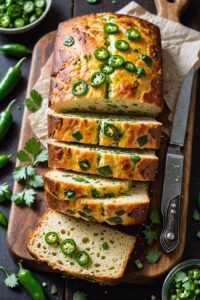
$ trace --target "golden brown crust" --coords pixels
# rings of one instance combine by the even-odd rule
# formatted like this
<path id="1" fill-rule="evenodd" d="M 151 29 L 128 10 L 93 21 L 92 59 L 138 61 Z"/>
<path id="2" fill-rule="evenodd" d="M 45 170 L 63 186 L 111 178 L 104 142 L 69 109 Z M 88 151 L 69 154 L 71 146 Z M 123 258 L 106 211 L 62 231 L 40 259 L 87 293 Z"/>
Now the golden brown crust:
<path id="1" fill-rule="evenodd" d="M 54 58 L 51 82 L 50 99 L 49 106 L 57 112 L 76 111 L 98 111 L 114 113 L 116 112 L 141 114 L 156 115 L 162 111 L 163 104 L 162 97 L 162 70 L 161 45 L 159 28 L 153 24 L 139 18 L 111 13 L 104 13 L 100 14 L 93 14 L 75 18 L 60 24 L 58 29 L 54 52 Z M 110 76 L 110 83 L 105 83 L 99 87 L 94 88 L 89 85 L 91 75 L 99 69 L 100 62 L 94 57 L 93 53 L 97 48 L 106 46 L 112 55 L 118 54 L 124 57 L 125 61 L 130 61 L 134 62 L 137 68 L 144 68 L 147 75 L 140 79 L 134 74 L 127 71 L 123 68 L 116 69 Z M 73 82 L 80 79 L 84 79 L 88 84 L 88 91 L 85 95 L 78 97 L 74 96 L 71 91 L 71 86 Z M 105 20 L 109 18 L 121 28 L 117 34 L 111 35 L 104 34 L 103 28 Z M 141 33 L 141 38 L 132 42 L 125 37 L 125 31 L 131 28 L 137 28 Z M 120 39 L 124 39 L 129 42 L 131 49 L 127 51 L 120 51 L 115 48 L 114 43 Z M 153 63 L 149 67 L 140 57 L 141 53 L 151 57 Z M 68 36 L 74 37 L 74 44 L 69 47 L 62 45 Z M 133 52 L 136 48 L 140 52 Z M 109 95 L 109 99 L 106 99 L 105 95 Z"/>
<path id="2" fill-rule="evenodd" d="M 89 163 L 90 166 L 86 173 L 100 175 L 104 175 L 99 171 L 99 167 L 108 166 L 111 171 L 107 177 L 112 177 L 122 179 L 136 180 L 143 181 L 153 181 L 155 178 L 158 163 L 158 159 L 155 155 L 147 156 L 133 151 L 121 153 L 117 151 L 113 153 L 110 151 L 102 151 L 102 149 L 98 147 L 94 148 L 88 147 L 79 147 L 68 144 L 51 142 L 48 145 L 48 164 L 49 168 L 71 170 L 77 172 L 83 172 L 80 166 L 79 162 L 86 159 Z M 140 157 L 138 161 L 135 162 L 133 158 L 135 154 Z"/>

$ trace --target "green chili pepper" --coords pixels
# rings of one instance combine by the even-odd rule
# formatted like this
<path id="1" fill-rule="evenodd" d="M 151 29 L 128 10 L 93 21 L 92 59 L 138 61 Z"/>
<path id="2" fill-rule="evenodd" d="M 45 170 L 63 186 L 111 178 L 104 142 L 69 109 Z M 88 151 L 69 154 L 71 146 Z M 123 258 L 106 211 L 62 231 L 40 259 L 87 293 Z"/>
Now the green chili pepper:
<path id="1" fill-rule="evenodd" d="M 137 69 L 134 63 L 130 62 L 131 61 L 128 61 L 124 62 L 124 68 L 129 72 L 136 72 L 137 70 Z"/>
<path id="2" fill-rule="evenodd" d="M 71 88 L 73 95 L 78 96 L 84 95 L 88 90 L 88 86 L 86 82 L 83 80 L 78 80 L 73 83 Z"/>
<path id="3" fill-rule="evenodd" d="M 142 68 L 138 68 L 136 74 L 137 72 L 137 78 L 141 78 L 145 76 L 146 74 L 145 70 Z"/>
<path id="4" fill-rule="evenodd" d="M 113 67 L 116 68 L 118 68 L 122 66 L 124 62 L 124 58 L 122 56 L 118 55 L 112 55 L 108 60 L 108 64 Z"/>
<path id="5" fill-rule="evenodd" d="M 147 66 L 151 67 L 152 65 L 152 61 L 151 57 L 147 56 L 149 55 L 142 54 L 141 56 L 140 54 L 140 58 L 145 62 Z"/>
<path id="6" fill-rule="evenodd" d="M 20 268 L 18 274 L 18 280 L 27 291 L 29 293 L 33 300 L 46 300 L 46 296 L 45 295 L 41 284 L 33 275 L 30 270 L 26 269 L 23 268 L 21 263 L 19 263 Z"/>
<path id="7" fill-rule="evenodd" d="M 26 58 L 27 57 L 23 57 L 15 66 L 9 68 L 3 79 L 0 82 L 0 101 L 6 97 L 14 88 L 18 82 L 21 76 L 21 70 L 20 68 L 22 63 Z"/>
<path id="8" fill-rule="evenodd" d="M 90 258 L 87 252 L 85 251 L 81 251 L 77 253 L 75 258 L 78 264 L 82 266 L 85 266 L 89 264 L 90 260 Z"/>
<path id="9" fill-rule="evenodd" d="M 0 225 L 7 227 L 8 223 L 7 219 L 2 211 L 0 211 Z"/>
<path id="10" fill-rule="evenodd" d="M 108 51 L 105 47 L 100 47 L 102 48 L 97 48 L 94 52 L 94 54 L 95 58 L 102 61 L 102 60 L 106 60 L 109 56 L 109 52 Z"/>
<path id="11" fill-rule="evenodd" d="M 76 194 L 76 193 L 73 189 L 69 189 L 64 192 L 64 193 L 66 197 L 70 198 L 74 198 Z"/>
<path id="12" fill-rule="evenodd" d="M 198 193 L 197 202 L 197 207 L 200 212 L 200 192 Z"/>
<path id="13" fill-rule="evenodd" d="M 6 54 L 17 57 L 24 57 L 25 55 L 29 55 L 31 53 L 27 47 L 21 44 L 13 43 L 9 44 L 7 44 L 0 46 L 0 51 L 4 52 Z"/>
<path id="14" fill-rule="evenodd" d="M 141 33 L 136 29 L 128 29 L 126 32 L 126 37 L 130 40 L 136 40 L 140 38 L 141 37 Z"/>
<path id="15" fill-rule="evenodd" d="M 18 5 L 12 4 L 14 5 L 10 5 L 7 10 L 7 13 L 11 18 L 16 19 L 19 17 L 20 17 L 21 13 L 21 7 Z"/>
<path id="16" fill-rule="evenodd" d="M 105 73 L 101 72 L 96 72 L 91 76 L 90 83 L 93 87 L 97 87 L 101 85 L 106 81 L 106 77 Z"/>
<path id="17" fill-rule="evenodd" d="M 91 167 L 90 163 L 87 159 L 83 159 L 78 162 L 78 163 L 81 170 L 85 172 Z"/>
<path id="18" fill-rule="evenodd" d="M 60 248 L 62 252 L 66 255 L 70 256 L 75 252 L 77 247 L 75 241 L 72 239 L 66 239 L 62 241 L 60 245 Z"/>
<path id="19" fill-rule="evenodd" d="M 14 100 L 10 102 L 10 103 L 6 109 L 0 113 L 0 141 L 2 140 L 7 133 L 10 128 L 13 119 L 10 109 L 14 102 L 15 104 L 16 100 L 14 98 Z"/>
<path id="20" fill-rule="evenodd" d="M 45 240 L 47 244 L 52 245 L 58 244 L 59 240 L 58 234 L 57 233 L 52 231 L 53 232 L 49 232 L 45 234 Z"/>
<path id="21" fill-rule="evenodd" d="M 30 23 L 32 23 L 36 21 L 37 20 L 37 16 L 35 14 L 31 16 L 29 20 Z"/>
<path id="22" fill-rule="evenodd" d="M 126 51 L 130 49 L 130 45 L 129 44 L 127 41 L 121 39 L 121 40 L 116 41 L 115 44 L 115 48 L 122 51 Z"/>
<path id="23" fill-rule="evenodd" d="M 119 26 L 113 23 L 106 23 L 104 26 L 104 32 L 108 33 L 109 34 L 114 34 L 118 32 L 119 30 Z"/>
<path id="24" fill-rule="evenodd" d="M 113 125 L 109 123 L 105 123 L 103 129 L 103 133 L 107 136 L 111 138 L 115 141 L 118 142 L 121 136 L 121 134 L 118 128 Z"/>
<path id="25" fill-rule="evenodd" d="M 0 155 L 0 170 L 2 168 L 10 161 L 11 155 L 6 155 L 2 154 L 4 155 Z"/>
<path id="26" fill-rule="evenodd" d="M 114 68 L 111 66 L 107 64 L 100 64 L 99 67 L 100 71 L 106 74 L 110 74 L 114 72 Z"/>
<path id="27" fill-rule="evenodd" d="M 112 174 L 112 171 L 109 165 L 105 165 L 105 166 L 98 167 L 97 169 L 98 171 L 101 175 L 106 177 Z"/>

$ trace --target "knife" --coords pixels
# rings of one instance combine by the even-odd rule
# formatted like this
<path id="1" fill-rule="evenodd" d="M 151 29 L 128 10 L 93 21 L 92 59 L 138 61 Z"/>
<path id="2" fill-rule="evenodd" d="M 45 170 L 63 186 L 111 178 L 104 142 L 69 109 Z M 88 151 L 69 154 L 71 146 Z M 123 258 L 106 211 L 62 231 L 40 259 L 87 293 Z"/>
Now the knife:
<path id="1" fill-rule="evenodd" d="M 160 237 L 160 242 L 163 249 L 166 253 L 170 253 L 177 247 L 179 240 L 179 226 L 180 204 L 183 170 L 183 165 L 184 159 L 182 151 L 184 145 L 187 123 L 190 104 L 191 93 L 195 69 L 196 68 L 192 67 L 184 78 L 179 94 L 176 106 L 173 123 L 171 134 L 170 143 L 167 151 L 166 160 L 164 179 L 163 190 L 161 204 L 161 211 L 163 218 L 163 226 L 162 231 Z"/>

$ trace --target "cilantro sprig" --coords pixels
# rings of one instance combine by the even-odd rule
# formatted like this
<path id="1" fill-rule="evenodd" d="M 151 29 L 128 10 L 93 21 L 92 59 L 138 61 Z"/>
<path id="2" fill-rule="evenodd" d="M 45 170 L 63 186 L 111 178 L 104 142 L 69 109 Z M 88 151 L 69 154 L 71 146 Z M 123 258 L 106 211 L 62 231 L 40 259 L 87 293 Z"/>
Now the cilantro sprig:
<path id="1" fill-rule="evenodd" d="M 30 93 L 30 98 L 26 98 L 24 101 L 24 105 L 32 112 L 36 112 L 41 106 L 42 102 L 42 97 L 40 93 L 34 89 L 32 89 Z"/>
<path id="2" fill-rule="evenodd" d="M 78 291 L 76 292 L 75 292 L 73 296 L 73 300 L 87 300 L 87 294 L 86 294 L 83 292 Z"/>
<path id="3" fill-rule="evenodd" d="M 5 278 L 4 282 L 7 287 L 14 288 L 18 286 L 18 279 L 16 275 L 17 274 L 11 273 L 13 274 L 9 274 L 7 270 L 4 267 L 0 266 L 0 271 L 2 271 L 6 276 L 6 280 Z"/>
<path id="4" fill-rule="evenodd" d="M 42 148 L 40 143 L 34 138 L 30 138 L 26 143 L 23 149 L 19 150 L 17 154 L 17 158 L 25 165 L 16 167 L 13 171 L 13 176 L 14 180 L 22 183 L 26 186 L 23 191 L 18 193 L 11 196 L 11 200 L 17 204 L 24 204 L 30 207 L 35 203 L 36 193 L 35 189 L 42 188 L 44 184 L 42 176 L 38 175 L 37 176 L 36 167 L 38 163 L 42 163 L 47 161 L 47 150 Z"/>
<path id="5" fill-rule="evenodd" d="M 7 183 L 2 183 L 4 184 L 0 185 L 0 202 L 1 204 L 11 199 L 11 195 L 12 195 L 11 191 Z"/>

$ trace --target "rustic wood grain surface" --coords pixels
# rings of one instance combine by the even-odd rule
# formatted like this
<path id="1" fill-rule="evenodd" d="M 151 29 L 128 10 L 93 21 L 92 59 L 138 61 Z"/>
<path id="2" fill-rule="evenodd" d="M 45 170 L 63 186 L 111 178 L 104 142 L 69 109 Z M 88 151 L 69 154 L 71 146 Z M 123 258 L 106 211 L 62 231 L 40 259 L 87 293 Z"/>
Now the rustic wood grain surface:
<path id="1" fill-rule="evenodd" d="M 122 299 L 124 296 L 127 299 L 151 299 L 151 295 L 157 295 L 156 299 L 160 299 L 161 282 L 155 285 L 144 287 L 129 285 L 121 285 L 114 288 L 110 287 L 101 287 L 80 281 L 75 280 L 71 281 L 67 281 L 67 286 L 60 276 L 53 275 L 45 273 L 41 273 L 36 275 L 42 280 L 48 282 L 48 287 L 54 283 L 58 286 L 59 292 L 57 299 L 72 299 L 73 292 L 78 289 L 83 290 L 89 295 L 89 299 Z M 17 37 L 15 41 L 25 42 L 32 47 L 37 39 L 46 32 L 56 28 L 58 22 L 67 18 L 72 14 L 79 15 L 95 11 L 116 10 L 130 1 L 117 1 L 116 5 L 112 4 L 112 1 L 102 1 L 97 5 L 87 5 L 84 0 L 79 1 L 74 1 L 74 5 L 69 1 L 53 1 L 53 6 L 47 21 L 42 24 L 31 34 L 29 33 L 20 37 Z M 198 142 L 200 122 L 196 113 L 194 137 L 193 160 L 191 182 L 190 204 L 187 240 L 186 248 L 184 258 L 198 257 L 199 249 L 199 242 L 195 237 L 195 231 L 197 231 L 197 225 L 191 219 L 192 209 L 194 208 L 196 195 L 199 188 L 199 177 L 200 173 L 199 169 L 200 163 L 198 152 L 199 153 L 200 146 Z M 14 108 L 15 123 L 12 127 L 8 138 L 5 143 L 0 145 L 0 149 L 1 153 L 6 152 L 10 152 L 14 153 L 13 158 L 14 162 L 21 124 L 22 109 Z M 186 14 L 183 18 L 184 23 L 196 29 L 200 28 L 198 16 L 200 9 L 197 1 L 191 1 Z M 19 290 L 15 292 L 7 289 L 2 282 L 3 276 L 0 275 L 0 290 L 2 291 L 0 299 L 30 299 L 23 291 Z M 5 230 L 0 230 L 1 238 L 0 249 L 3 254 L 0 261 L 2 265 L 7 265 L 10 271 L 17 269 L 6 250 L 5 240 Z M 23 68 L 23 74 L 26 80 L 22 80 L 20 85 L 14 95 L 19 94 L 19 103 L 22 103 L 26 89 L 29 61 Z M 1 76 L 9 66 L 16 61 L 6 58 L 1 55 Z M 12 183 L 10 173 L 14 163 L 5 170 L 0 174 L 1 182 L 8 181 Z M 139 1 L 143 6 L 153 12 L 156 11 L 152 1 Z M 14 41 L 12 37 L 0 36 L 0 42 Z M 9 207 L 4 207 L 1 209 L 8 212 Z M 198 112 L 200 108 L 198 102 L 196 110 Z M 49 299 L 56 299 L 52 296 L 49 294 Z M 62 294 L 67 290 L 65 297 Z M 190 248 L 191 242 L 194 246 Z M 1 108 L 6 106 L 2 104 Z M 199 89 L 198 94 L 199 97 Z"/>

